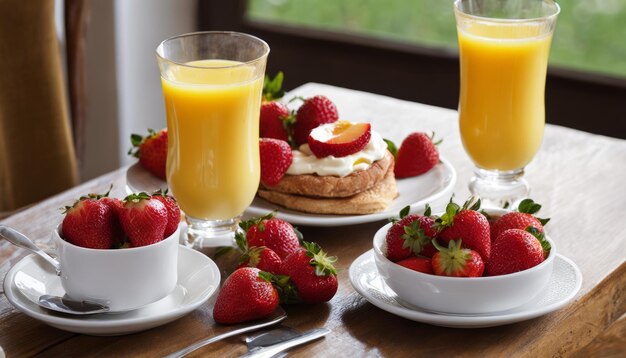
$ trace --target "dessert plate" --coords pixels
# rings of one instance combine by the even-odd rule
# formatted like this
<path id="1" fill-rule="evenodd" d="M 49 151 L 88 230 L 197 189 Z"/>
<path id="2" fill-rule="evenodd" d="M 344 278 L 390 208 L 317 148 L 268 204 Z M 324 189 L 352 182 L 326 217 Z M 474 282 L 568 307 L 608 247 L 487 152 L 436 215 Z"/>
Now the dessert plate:
<path id="1" fill-rule="evenodd" d="M 138 309 L 121 313 L 106 313 L 87 316 L 73 316 L 55 313 L 41 308 L 36 302 L 39 296 L 38 292 L 63 296 L 65 292 L 62 287 L 60 279 L 49 265 L 36 255 L 29 255 L 18 262 L 7 274 L 4 280 L 4 291 L 9 302 L 19 310 L 27 315 L 54 327 L 71 332 L 93 335 L 117 335 L 133 333 L 156 327 L 173 321 L 192 311 L 204 303 L 216 292 L 220 282 L 220 273 L 215 263 L 205 255 L 195 250 L 179 245 L 178 272 L 178 282 L 174 290 L 163 299 Z M 30 282 L 28 289 L 16 286 L 15 279 L 18 274 L 23 280 L 26 276 Z"/>
<path id="2" fill-rule="evenodd" d="M 401 179 L 395 179 L 399 195 L 385 211 L 371 214 L 359 215 L 333 215 L 311 214 L 287 209 L 268 202 L 263 199 L 256 197 L 245 213 L 254 216 L 264 215 L 273 210 L 278 210 L 276 216 L 293 224 L 313 226 L 337 226 L 358 224 L 383 220 L 397 216 L 399 211 L 410 204 L 412 212 L 423 211 L 425 204 L 431 204 L 440 199 L 448 200 L 456 182 L 457 175 L 451 164 L 445 158 L 440 158 L 441 162 L 428 172 L 419 176 Z"/>
<path id="3" fill-rule="evenodd" d="M 287 209 L 268 202 L 257 196 L 245 212 L 245 216 L 261 216 L 278 209 L 276 217 L 297 225 L 318 226 L 337 226 L 358 224 L 383 220 L 396 216 L 400 210 L 410 204 L 412 212 L 423 211 L 425 204 L 431 204 L 440 199 L 448 200 L 456 182 L 456 172 L 450 163 L 445 158 L 440 158 L 441 162 L 427 173 L 412 178 L 396 179 L 399 195 L 385 211 L 363 215 L 333 215 L 311 214 Z M 126 175 L 128 193 L 142 191 L 149 192 L 167 188 L 167 183 L 155 177 L 142 168 L 138 162 L 128 168 Z"/>
<path id="4" fill-rule="evenodd" d="M 430 312 L 408 304 L 400 300 L 392 289 L 387 286 L 379 274 L 375 263 L 373 250 L 369 250 L 354 261 L 349 270 L 349 277 L 353 288 L 372 304 L 388 312 L 410 320 L 440 326 L 458 328 L 478 328 L 504 325 L 535 318 L 560 309 L 573 300 L 580 289 L 582 284 L 582 275 L 578 267 L 569 259 L 559 254 L 555 257 L 553 273 L 546 289 L 530 302 L 511 310 L 493 313 L 477 315 L 463 315 L 445 314 Z"/>

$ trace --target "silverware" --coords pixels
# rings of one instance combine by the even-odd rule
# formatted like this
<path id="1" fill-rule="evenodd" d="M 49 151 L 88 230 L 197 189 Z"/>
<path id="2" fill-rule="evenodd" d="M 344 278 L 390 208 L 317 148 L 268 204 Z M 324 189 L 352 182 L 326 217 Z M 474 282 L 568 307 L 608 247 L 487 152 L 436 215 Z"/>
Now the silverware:
<path id="1" fill-rule="evenodd" d="M 245 338 L 245 342 L 249 350 L 253 349 L 257 347 L 262 347 L 269 346 L 294 338 L 299 336 L 302 334 L 300 332 L 289 327 L 282 325 L 276 328 L 251 335 Z"/>
<path id="2" fill-rule="evenodd" d="M 170 354 L 166 358 L 182 357 L 194 351 L 211 343 L 233 336 L 252 331 L 277 324 L 287 318 L 286 312 L 279 306 L 274 313 L 268 318 L 254 322 L 249 325 L 240 325 L 236 328 L 228 332 L 199 341 L 185 348 Z"/>
<path id="3" fill-rule="evenodd" d="M 44 259 L 54 267 L 58 276 L 60 273 L 60 265 L 58 261 L 50 256 L 38 247 L 28 237 L 16 230 L 8 226 L 4 225 L 0 225 L 0 236 L 15 245 L 30 251 L 38 255 Z"/>
<path id="4" fill-rule="evenodd" d="M 270 358 L 291 348 L 322 337 L 331 332 L 329 329 L 323 328 L 319 328 L 308 331 L 297 337 L 270 346 L 254 348 L 240 358 Z"/>
<path id="5" fill-rule="evenodd" d="M 77 315 L 87 315 L 107 312 L 110 310 L 108 306 L 96 302 L 88 301 L 78 301 L 70 299 L 66 297 L 55 296 L 46 294 L 39 297 L 38 303 L 42 307 L 59 312 Z"/>

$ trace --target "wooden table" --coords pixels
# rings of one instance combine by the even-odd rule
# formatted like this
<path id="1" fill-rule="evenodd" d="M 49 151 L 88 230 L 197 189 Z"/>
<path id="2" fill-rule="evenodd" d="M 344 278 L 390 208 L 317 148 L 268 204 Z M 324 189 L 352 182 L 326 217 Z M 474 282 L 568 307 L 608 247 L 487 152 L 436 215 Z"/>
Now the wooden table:
<path id="1" fill-rule="evenodd" d="M 500 327 L 476 329 L 455 329 L 436 327 L 400 318 L 375 307 L 354 291 L 348 280 L 348 268 L 354 259 L 371 248 L 371 237 L 384 222 L 332 228 L 300 227 L 306 239 L 318 242 L 328 253 L 339 256 L 340 289 L 328 304 L 286 307 L 289 317 L 285 324 L 301 331 L 323 326 L 334 332 L 321 341 L 292 350 L 292 356 L 417 356 L 448 355 L 551 356 L 626 354 L 626 344 L 625 304 L 626 276 L 626 190 L 622 187 L 626 181 L 626 141 L 594 135 L 548 124 L 541 150 L 527 170 L 526 176 L 532 187 L 532 197 L 544 205 L 540 215 L 553 218 L 546 228 L 563 254 L 576 262 L 583 274 L 583 285 L 575 301 L 566 308 L 536 319 Z M 112 337 L 96 337 L 65 332 L 45 325 L 15 310 L 1 293 L 0 298 L 0 344 L 9 357 L 40 355 L 44 356 L 89 355 L 120 356 L 162 356 L 202 338 L 226 330 L 212 322 L 209 304 L 172 323 L 137 334 Z M 467 183 L 472 173 L 472 164 L 464 152 L 459 138 L 457 112 L 355 91 L 309 83 L 293 91 L 289 95 L 325 94 L 337 104 L 342 119 L 371 121 L 374 129 L 398 142 L 410 131 L 435 131 L 444 141 L 439 150 L 457 170 L 456 196 L 460 202 L 468 196 Z M 115 196 L 124 196 L 125 167 L 53 197 L 2 221 L 37 239 L 40 246 L 47 246 L 51 230 L 62 219 L 59 209 L 84 193 L 105 191 L 112 182 Z M 235 356 L 246 352 L 241 337 L 235 337 L 199 350 L 196 355 Z M 26 253 L 0 241 L 0 271 L 2 275 Z M 445 202 L 433 203 L 436 209 L 441 209 Z"/>

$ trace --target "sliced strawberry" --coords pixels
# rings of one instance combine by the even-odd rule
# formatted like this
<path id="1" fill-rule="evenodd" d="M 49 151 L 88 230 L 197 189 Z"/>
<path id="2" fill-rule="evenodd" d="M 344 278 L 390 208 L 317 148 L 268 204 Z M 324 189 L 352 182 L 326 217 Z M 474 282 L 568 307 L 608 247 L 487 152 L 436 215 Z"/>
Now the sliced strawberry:
<path id="1" fill-rule="evenodd" d="M 168 223 L 168 213 L 167 209 L 163 203 L 146 193 L 142 192 L 137 194 L 131 194 L 124 199 L 124 206 L 119 215 L 121 225 L 127 235 L 132 246 L 136 247 L 149 245 L 163 240 L 166 227 Z"/>
<path id="2" fill-rule="evenodd" d="M 296 145 L 299 145 L 307 143 L 310 132 L 315 128 L 323 124 L 335 122 L 338 120 L 339 116 L 336 107 L 333 102 L 324 96 L 318 95 L 304 100 L 304 102 L 297 111 L 296 118 L 293 128 L 293 138 Z"/>
<path id="3" fill-rule="evenodd" d="M 484 271 L 484 263 L 481 257 L 476 251 L 468 249 L 462 248 L 462 240 L 457 241 L 451 240 L 448 244 L 448 248 L 441 247 L 434 239 L 432 244 L 437 248 L 438 252 L 432 257 L 432 264 L 434 273 L 438 275 L 457 277 L 481 277 Z"/>
<path id="4" fill-rule="evenodd" d="M 128 155 L 132 155 L 138 158 L 141 165 L 152 174 L 162 179 L 166 180 L 166 166 L 167 156 L 168 138 L 167 129 L 163 129 L 158 132 L 148 128 L 148 135 L 144 137 L 138 134 L 131 134 L 131 140 L 133 147 L 128 151 Z"/>
<path id="5" fill-rule="evenodd" d="M 429 274 L 434 274 L 432 266 L 431 260 L 425 257 L 411 257 L 397 262 L 397 264 L 410 269 L 416 271 Z"/>
<path id="6" fill-rule="evenodd" d="M 424 133 L 416 132 L 407 136 L 402 143 L 398 151 L 394 169 L 395 176 L 398 178 L 413 177 L 427 172 L 435 166 L 439 161 L 439 154 L 436 147 L 441 141 L 433 142 L 434 132 L 430 137 Z"/>
<path id="7" fill-rule="evenodd" d="M 369 143 L 371 136 L 371 125 L 368 123 L 352 123 L 348 121 L 338 121 L 333 123 L 319 126 L 311 131 L 308 138 L 308 143 L 311 150 L 316 157 L 320 158 L 328 156 L 343 157 L 360 151 Z"/>
<path id="8" fill-rule="evenodd" d="M 291 148 L 287 142 L 281 140 L 269 138 L 260 138 L 260 149 L 261 179 L 262 183 L 270 186 L 278 184 L 283 177 L 293 161 L 293 156 Z"/>

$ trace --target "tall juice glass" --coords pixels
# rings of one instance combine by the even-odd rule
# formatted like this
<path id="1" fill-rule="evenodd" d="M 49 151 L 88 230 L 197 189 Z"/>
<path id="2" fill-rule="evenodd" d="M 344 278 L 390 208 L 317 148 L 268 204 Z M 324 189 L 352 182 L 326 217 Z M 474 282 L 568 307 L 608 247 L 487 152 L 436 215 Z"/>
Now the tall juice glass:
<path id="1" fill-rule="evenodd" d="M 238 217 L 252 201 L 258 188 L 260 176 L 259 139 L 259 118 L 263 79 L 269 47 L 264 41 L 249 35 L 230 32 L 200 32 L 173 37 L 162 42 L 157 49 L 157 58 L 160 70 L 167 120 L 168 135 L 167 180 L 169 188 L 184 213 L 189 226 L 188 244 L 197 247 L 231 245 L 237 225 Z"/>
<path id="2" fill-rule="evenodd" d="M 530 188 L 523 176 L 525 166 L 529 164 L 541 145 L 545 121 L 544 94 L 549 51 L 559 6 L 551 0 L 455 0 L 455 12 L 459 45 L 461 82 L 459 107 L 461 138 L 466 151 L 477 168 L 470 182 L 470 191 L 490 203 L 499 206 L 506 206 L 529 194 Z"/>

